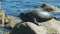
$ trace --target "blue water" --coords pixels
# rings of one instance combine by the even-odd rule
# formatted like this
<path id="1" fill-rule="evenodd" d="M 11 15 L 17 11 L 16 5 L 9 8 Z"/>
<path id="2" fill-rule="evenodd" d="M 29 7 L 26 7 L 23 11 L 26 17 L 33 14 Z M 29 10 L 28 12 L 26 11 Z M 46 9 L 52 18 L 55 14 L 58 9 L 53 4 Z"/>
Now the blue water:
<path id="1" fill-rule="evenodd" d="M 10 15 L 15 16 L 17 17 L 19 14 L 19 13 L 23 12 L 27 9 L 32 8 L 36 8 L 34 7 L 40 6 L 45 2 L 47 2 L 52 5 L 59 7 L 60 7 L 60 0 L 2 0 L 1 6 L 4 11 L 6 15 Z M 60 13 L 58 13 L 54 15 L 57 17 L 60 18 Z"/>
<path id="2" fill-rule="evenodd" d="M 12 15 L 17 17 L 19 14 L 19 13 L 23 12 L 27 9 L 30 8 L 34 8 L 38 6 L 41 6 L 44 2 L 48 2 L 50 4 L 55 6 L 60 7 L 60 0 L 2 0 L 1 6 L 2 4 L 2 9 L 4 9 L 7 16 L 8 15 Z"/>

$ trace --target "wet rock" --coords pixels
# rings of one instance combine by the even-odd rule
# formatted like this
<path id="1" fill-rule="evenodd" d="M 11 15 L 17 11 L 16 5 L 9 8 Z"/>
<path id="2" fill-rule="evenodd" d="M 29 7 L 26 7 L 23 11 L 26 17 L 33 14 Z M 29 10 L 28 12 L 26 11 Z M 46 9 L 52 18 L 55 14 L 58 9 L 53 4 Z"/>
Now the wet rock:
<path id="1" fill-rule="evenodd" d="M 47 28 L 48 32 L 46 33 L 51 34 L 60 34 L 60 21 L 53 19 L 50 20 L 46 22 L 41 23 L 43 24 L 39 23 L 39 24 Z"/>
<path id="2" fill-rule="evenodd" d="M 45 10 L 50 11 L 59 11 L 60 13 L 59 9 L 60 10 L 59 8 L 47 3 L 44 3 L 44 5 L 43 3 L 41 7 Z"/>
<path id="3" fill-rule="evenodd" d="M 22 22 L 22 20 L 13 16 L 6 16 L 5 19 L 5 27 L 9 27 L 13 28 L 16 24 Z"/>
<path id="4" fill-rule="evenodd" d="M 45 27 L 41 26 L 40 27 L 34 24 L 35 23 L 28 22 L 24 22 L 26 23 L 18 24 L 16 25 L 10 33 L 11 34 L 46 34 L 47 31 Z"/>

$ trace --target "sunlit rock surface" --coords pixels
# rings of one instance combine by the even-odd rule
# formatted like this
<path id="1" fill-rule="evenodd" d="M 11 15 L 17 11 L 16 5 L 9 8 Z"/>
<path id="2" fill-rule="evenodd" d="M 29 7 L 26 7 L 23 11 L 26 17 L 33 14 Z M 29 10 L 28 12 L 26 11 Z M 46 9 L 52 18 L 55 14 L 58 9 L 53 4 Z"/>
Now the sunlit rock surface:
<path id="1" fill-rule="evenodd" d="M 10 34 L 10 32 L 5 32 L 7 33 L 3 33 L 6 34 Z"/>
<path id="2" fill-rule="evenodd" d="M 45 4 L 42 4 L 41 8 L 45 9 L 44 10 L 56 12 L 60 12 L 60 9 L 59 8 L 47 3 L 43 3 Z"/>
<path id="3" fill-rule="evenodd" d="M 0 27 L 1 25 L 4 26 L 4 21 L 5 15 L 4 10 L 0 9 Z"/>
<path id="4" fill-rule="evenodd" d="M 50 20 L 46 22 L 41 23 L 43 24 L 39 23 L 39 24 L 47 28 L 48 32 L 46 33 L 51 34 L 60 34 L 60 21 L 53 19 Z"/>
<path id="5" fill-rule="evenodd" d="M 8 27 L 12 27 L 12 28 L 18 23 L 22 22 L 22 20 L 13 16 L 6 16 L 5 19 L 5 26 Z"/>
<path id="6" fill-rule="evenodd" d="M 0 34 L 1 32 L 2 31 L 3 33 L 2 29 L 1 28 L 4 27 L 9 28 L 13 28 L 16 24 L 21 22 L 23 20 L 20 20 L 20 19 L 13 16 L 5 16 L 4 10 L 0 10 Z M 3 29 L 4 31 L 4 28 Z M 6 30 L 7 32 L 7 29 Z M 4 34 L 5 34 L 5 33 L 4 32 Z M 7 34 L 7 33 L 6 32 L 6 34 Z"/>
<path id="7" fill-rule="evenodd" d="M 21 24 L 18 24 L 14 27 L 10 33 L 11 34 L 46 34 L 47 31 L 45 27 L 41 26 L 37 26 L 36 24 L 29 22 L 25 22 Z"/>

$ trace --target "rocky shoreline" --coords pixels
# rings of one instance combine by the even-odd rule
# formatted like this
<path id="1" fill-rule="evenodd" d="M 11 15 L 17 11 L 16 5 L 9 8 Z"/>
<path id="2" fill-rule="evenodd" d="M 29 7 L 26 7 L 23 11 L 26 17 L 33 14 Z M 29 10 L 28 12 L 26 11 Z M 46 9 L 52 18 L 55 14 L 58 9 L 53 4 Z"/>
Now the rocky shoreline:
<path id="1" fill-rule="evenodd" d="M 19 18 L 17 18 L 13 16 L 5 16 L 4 12 L 3 13 L 0 13 L 1 18 L 3 16 L 3 20 L 1 19 L 1 22 L 0 23 L 2 23 L 4 25 L 4 27 L 11 28 L 11 32 L 7 32 L 3 34 L 60 34 L 60 23 L 59 23 L 60 21 L 56 20 L 53 16 L 49 21 L 43 22 L 42 23 L 40 22 L 40 23 L 38 23 L 38 25 L 35 24 L 35 23 L 27 21 L 27 22 L 24 22 L 22 19 Z M 47 3 L 42 4 L 41 9 L 43 9 L 42 11 L 49 11 L 55 13 L 60 11 L 60 9 Z M 2 12 L 1 10 L 0 12 Z M 39 9 L 39 8 L 38 8 Z M 19 16 L 20 16 L 20 15 Z M 39 26 L 38 26 L 39 25 Z"/>

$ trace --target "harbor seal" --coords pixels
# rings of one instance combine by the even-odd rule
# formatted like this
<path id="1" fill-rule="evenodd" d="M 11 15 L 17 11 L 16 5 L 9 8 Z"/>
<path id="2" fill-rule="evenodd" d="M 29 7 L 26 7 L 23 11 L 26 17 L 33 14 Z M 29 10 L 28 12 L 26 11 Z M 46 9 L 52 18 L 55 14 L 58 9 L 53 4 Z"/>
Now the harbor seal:
<path id="1" fill-rule="evenodd" d="M 45 22 L 51 19 L 52 17 L 52 13 L 46 11 L 42 11 L 32 10 L 34 11 L 30 11 L 27 13 L 23 13 L 19 14 L 19 16 L 23 21 L 24 22 L 32 22 L 36 24 L 36 23 L 41 22 Z"/>

